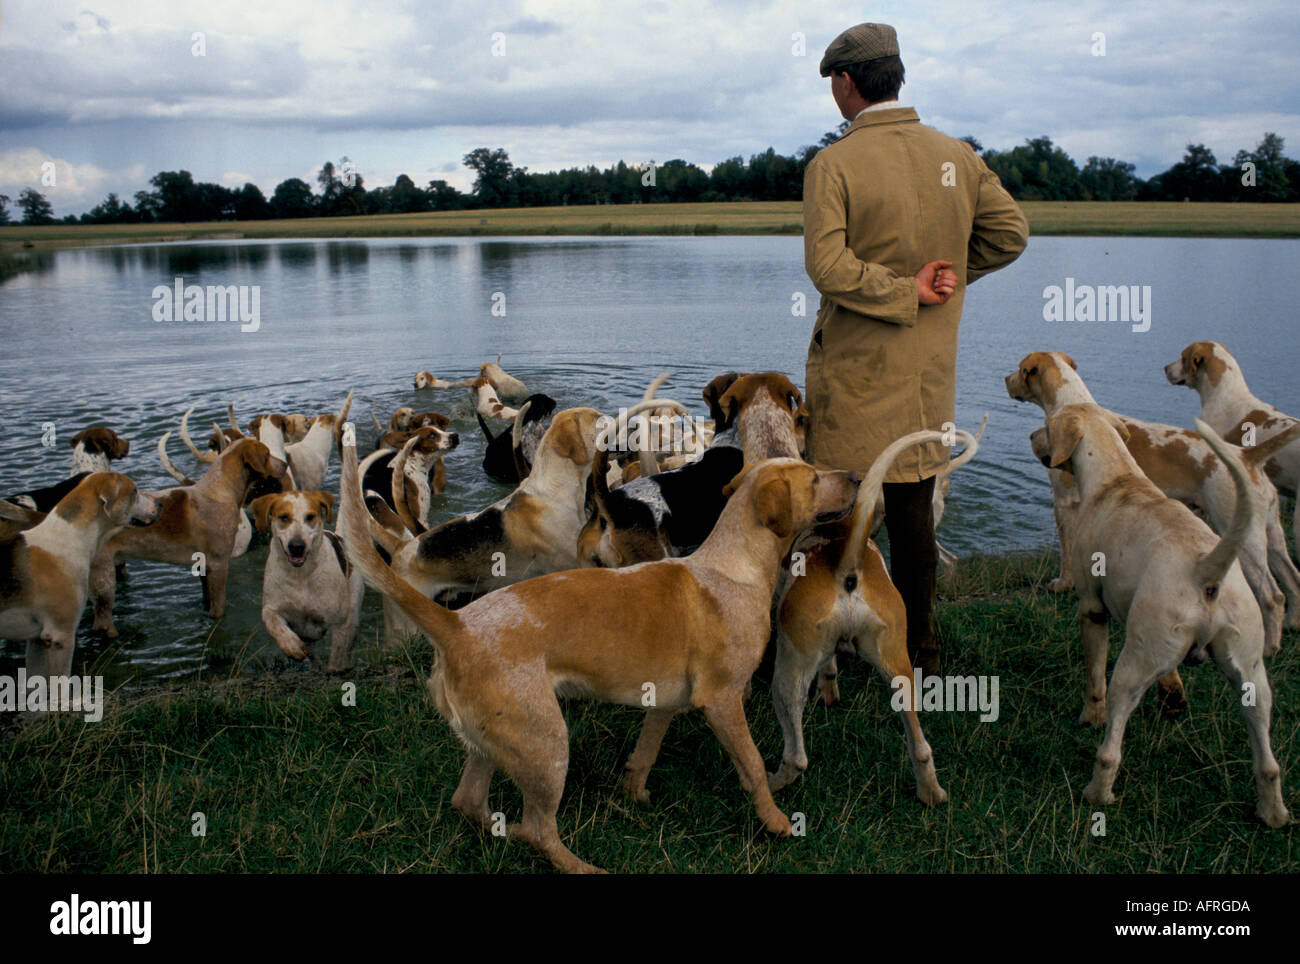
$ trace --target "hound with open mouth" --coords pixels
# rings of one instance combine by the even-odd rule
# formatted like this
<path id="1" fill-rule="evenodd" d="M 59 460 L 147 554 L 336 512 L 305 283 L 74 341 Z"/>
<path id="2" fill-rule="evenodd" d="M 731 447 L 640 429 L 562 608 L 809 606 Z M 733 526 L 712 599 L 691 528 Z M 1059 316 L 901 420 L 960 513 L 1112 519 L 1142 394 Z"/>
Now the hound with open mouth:
<path id="1" fill-rule="evenodd" d="M 290 658 L 301 662 L 309 656 L 309 645 L 329 633 L 331 638 L 328 671 L 338 673 L 350 667 L 350 654 L 359 624 L 364 587 L 361 577 L 346 558 L 340 536 L 325 529 L 335 500 L 331 493 L 318 491 L 297 491 L 260 497 L 251 504 L 258 530 L 271 533 L 271 545 L 264 571 L 262 610 L 263 623 L 281 651 Z"/>

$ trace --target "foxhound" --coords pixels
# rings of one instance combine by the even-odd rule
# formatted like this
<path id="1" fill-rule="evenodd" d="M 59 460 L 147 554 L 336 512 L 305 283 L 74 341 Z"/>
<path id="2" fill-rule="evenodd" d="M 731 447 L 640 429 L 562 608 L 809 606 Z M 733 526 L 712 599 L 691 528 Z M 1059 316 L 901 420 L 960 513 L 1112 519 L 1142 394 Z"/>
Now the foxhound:
<path id="1" fill-rule="evenodd" d="M 979 437 L 956 429 L 952 438 L 940 431 L 913 432 L 890 445 L 874 461 L 859 490 L 852 518 L 810 529 L 795 542 L 790 566 L 784 568 L 777 594 L 777 642 L 772 689 L 773 702 L 785 741 L 779 769 L 768 777 L 773 792 L 796 780 L 809 766 L 801 725 L 811 682 L 820 675 L 822 687 L 835 687 L 835 672 L 829 669 L 837 651 L 857 654 L 876 668 L 888 685 L 900 677 L 910 682 L 913 675 L 907 645 L 904 601 L 887 574 L 883 556 L 869 535 L 885 476 L 897 455 L 908 448 L 938 442 L 951 445 L 956 439 L 964 443 L 963 462 L 975 457 Z M 918 798 L 929 807 L 944 803 L 949 797 L 938 782 L 932 752 L 910 700 L 902 711 L 907 752 L 916 781 Z M 838 688 L 822 693 L 827 704 L 838 700 Z"/>
<path id="2" fill-rule="evenodd" d="M 204 604 L 211 618 L 221 618 L 226 609 L 226 580 L 242 509 L 251 488 L 263 478 L 283 479 L 287 473 L 287 464 L 271 455 L 266 445 L 254 439 L 241 439 L 226 449 L 195 485 L 169 488 L 154 494 L 162 506 L 158 521 L 147 529 L 125 529 L 106 540 L 91 566 L 90 585 L 95 612 L 94 629 L 114 638 L 115 563 L 117 559 L 146 559 L 168 562 L 194 569 L 200 574 Z"/>
<path id="3" fill-rule="evenodd" d="M 297 491 L 260 497 L 251 504 L 258 530 L 271 533 L 271 546 L 264 571 L 261 616 L 266 628 L 285 656 L 298 661 L 307 660 L 310 645 L 329 633 L 331 637 L 328 672 L 342 672 L 350 666 L 351 649 L 359 625 L 364 587 L 360 575 L 347 560 L 340 537 L 324 528 L 334 505 L 333 494 L 319 491 Z"/>
<path id="4" fill-rule="evenodd" d="M 516 484 L 528 476 L 537 447 L 550 423 L 550 419 L 556 408 L 555 399 L 541 393 L 529 396 L 520 407 L 510 431 L 503 430 L 494 436 L 482 415 L 476 411 L 475 415 L 487 442 L 483 463 L 484 471 L 492 478 L 499 481 Z"/>
<path id="5" fill-rule="evenodd" d="M 480 417 L 509 421 L 513 421 L 518 415 L 518 410 L 505 405 L 500 398 L 493 383 L 485 376 L 481 376 L 470 383 L 469 390 L 470 394 L 474 401 L 476 411 Z"/>
<path id="6" fill-rule="evenodd" d="M 129 453 L 130 446 L 128 441 L 119 437 L 111 428 L 95 427 L 78 432 L 70 441 L 73 451 L 70 475 L 76 475 L 87 472 L 110 472 L 112 461 L 124 459 Z"/>
<path id="7" fill-rule="evenodd" d="M 375 451 L 362 462 L 363 488 L 369 503 L 372 495 L 385 503 L 388 510 L 384 515 L 394 514 L 401 524 L 397 527 L 417 536 L 429 528 L 433 497 L 442 493 L 446 487 L 446 468 L 442 456 L 459 446 L 460 435 L 450 430 L 451 420 L 445 415 L 433 411 L 416 414 L 409 406 L 398 409 L 390 419 L 390 428 L 385 432 L 372 410 L 371 419 L 378 434 Z"/>
<path id="8" fill-rule="evenodd" d="M 1228 441 L 1249 448 L 1276 436 L 1300 421 L 1259 399 L 1250 392 L 1238 363 L 1222 344 L 1210 341 L 1194 342 L 1184 349 L 1179 359 L 1165 366 L 1165 374 L 1170 384 L 1188 386 L 1196 391 L 1202 404 L 1202 418 Z M 1300 441 L 1293 441 L 1268 457 L 1264 464 L 1266 472 L 1279 490 L 1296 499 L 1293 529 L 1296 553 L 1300 556 L 1300 474 Z"/>
<path id="9" fill-rule="evenodd" d="M 78 621 L 85 606 L 91 564 L 106 541 L 128 526 L 148 526 L 160 516 L 159 502 L 149 494 L 139 492 L 132 480 L 118 473 L 90 473 L 37 524 L 0 544 L 0 637 L 27 641 L 26 668 L 29 676 L 66 676 L 70 673 Z"/>
<path id="10" fill-rule="evenodd" d="M 752 465 L 734 481 L 734 494 L 705 544 L 689 558 L 659 561 L 620 570 L 592 569 L 554 573 L 526 580 L 483 597 L 458 612 L 444 609 L 382 562 L 369 540 L 346 541 L 347 551 L 368 584 L 395 601 L 433 642 L 438 654 L 428 685 L 438 710 L 468 747 L 465 769 L 451 803 L 479 827 L 490 827 L 489 786 L 494 770 L 502 768 L 523 793 L 523 820 L 507 828 L 510 835 L 530 843 L 562 871 L 595 872 L 560 841 L 556 819 L 569 757 L 567 730 L 557 695 L 577 694 L 629 706 L 642 706 L 647 692 L 653 692 L 657 714 L 699 708 L 728 752 L 767 832 L 789 837 L 792 824 L 773 802 L 745 717 L 742 694 L 768 643 L 768 608 L 782 558 L 798 530 L 818 520 L 844 513 L 852 504 L 856 486 L 845 472 L 819 472 L 805 463 L 783 460 Z M 354 448 L 344 444 L 342 508 L 345 519 L 363 514 Z M 559 414 L 551 431 L 572 424 L 572 410 Z"/>
<path id="11" fill-rule="evenodd" d="M 1091 780 L 1081 795 L 1092 806 L 1111 804 L 1125 726 L 1147 688 L 1182 664 L 1197 665 L 1212 657 L 1229 682 L 1246 718 L 1258 796 L 1257 816 L 1271 827 L 1281 827 L 1290 820 L 1282 799 L 1280 769 L 1270 747 L 1271 692 L 1263 661 L 1264 627 L 1260 611 L 1236 559 L 1250 532 L 1254 505 L 1247 471 L 1237 453 L 1199 418 L 1195 427 L 1231 473 L 1237 494 L 1231 526 L 1219 538 L 1181 502 L 1167 497 L 1144 474 L 1122 439 L 1124 432 L 1100 406 L 1084 404 L 1062 406 L 1049 418 L 1045 430 L 1052 467 L 1068 467 L 1079 485 L 1081 501 L 1070 561 L 1079 602 L 1079 620 L 1089 677 L 1081 722 L 1107 725 Z M 1105 672 L 1109 643 L 1108 616 L 1125 625 L 1125 639 L 1107 690 Z"/>
<path id="12" fill-rule="evenodd" d="M 451 519 L 408 541 L 400 541 L 365 517 L 356 518 L 392 560 L 395 573 L 432 599 L 443 593 L 484 593 L 538 574 L 577 567 L 577 537 L 585 521 L 585 497 L 598 435 L 603 429 L 601 413 L 588 407 L 557 412 L 539 447 L 530 475 L 508 496 L 479 512 Z M 415 631 L 398 608 L 385 604 L 386 636 L 392 640 L 402 631 Z M 346 543 L 367 536 L 365 529 L 349 530 L 346 517 L 340 528 Z"/>
<path id="13" fill-rule="evenodd" d="M 1283 627 L 1300 628 L 1300 575 L 1287 554 L 1276 490 L 1265 474 L 1264 463 L 1300 431 L 1299 426 L 1288 435 L 1274 436 L 1257 446 L 1237 451 L 1246 467 L 1254 507 L 1253 522 L 1239 561 L 1261 609 L 1266 635 L 1265 652 L 1268 656 L 1280 650 Z M 1204 512 L 1214 530 L 1224 533 L 1233 520 L 1237 489 L 1229 471 L 1202 437 L 1189 430 L 1142 421 L 1108 412 L 1107 416 L 1123 427 L 1126 446 L 1144 474 L 1166 494 Z M 1033 401 L 1049 417 L 1068 404 L 1096 404 L 1069 356 L 1059 352 L 1031 352 L 1005 380 L 1012 399 Z M 1079 500 L 1078 489 L 1069 474 L 1053 468 L 1054 507 L 1065 569 Z M 1183 699 L 1172 679 L 1161 691 L 1168 712 L 1180 708 Z"/>
<path id="14" fill-rule="evenodd" d="M 353 392 L 349 391 L 341 410 L 337 416 L 331 413 L 317 415 L 308 420 L 306 432 L 300 441 L 292 441 L 285 445 L 286 457 L 295 486 L 306 491 L 319 490 L 324 484 L 331 453 L 349 413 L 353 398 Z M 290 416 L 285 422 L 286 428 L 292 429 L 293 423 Z"/>

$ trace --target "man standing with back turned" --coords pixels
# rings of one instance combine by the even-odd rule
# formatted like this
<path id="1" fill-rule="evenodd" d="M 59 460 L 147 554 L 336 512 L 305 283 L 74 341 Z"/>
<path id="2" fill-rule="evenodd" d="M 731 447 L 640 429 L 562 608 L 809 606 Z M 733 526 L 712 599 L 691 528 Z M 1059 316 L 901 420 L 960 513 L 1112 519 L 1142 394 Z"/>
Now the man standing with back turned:
<path id="1" fill-rule="evenodd" d="M 806 271 L 822 296 L 807 359 L 808 457 L 815 465 L 865 472 L 880 452 L 900 436 L 924 429 L 940 430 L 955 417 L 955 365 L 964 286 L 1014 260 L 1026 246 L 1029 228 L 1021 210 L 969 145 L 920 124 L 916 111 L 896 101 L 905 75 L 894 28 L 868 22 L 848 29 L 831 43 L 819 67 L 844 118 L 852 123 L 840 139 L 816 155 L 806 169 L 803 198 Z M 906 605 L 909 656 L 928 676 L 939 673 L 939 647 L 933 623 L 937 559 L 931 507 L 935 475 L 948 459 L 948 448 L 937 443 L 904 452 L 887 474 L 884 495 L 892 578 Z"/>

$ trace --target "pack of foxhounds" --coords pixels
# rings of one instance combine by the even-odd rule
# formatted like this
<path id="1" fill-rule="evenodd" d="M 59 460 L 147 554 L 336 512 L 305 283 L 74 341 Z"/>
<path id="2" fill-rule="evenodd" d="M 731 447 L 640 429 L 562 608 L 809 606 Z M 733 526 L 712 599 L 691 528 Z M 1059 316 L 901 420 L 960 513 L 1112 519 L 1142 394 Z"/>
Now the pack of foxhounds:
<path id="1" fill-rule="evenodd" d="M 131 449 L 110 427 L 89 427 L 72 438 L 72 473 L 60 483 L 0 499 L 0 637 L 26 641 L 27 677 L 70 674 L 78 623 L 89 600 L 94 630 L 112 637 L 115 584 L 127 559 L 149 559 L 190 567 L 202 559 L 202 603 L 212 620 L 226 613 L 226 576 L 258 530 L 269 536 L 261 599 L 261 621 L 285 656 L 303 662 L 328 633 L 328 672 L 349 669 L 366 586 L 382 595 L 385 641 L 420 633 L 436 651 L 428 692 L 468 752 L 452 804 L 474 823 L 488 827 L 490 778 L 500 768 L 522 790 L 523 818 L 508 829 L 566 871 L 595 870 L 563 845 L 555 820 L 568 769 L 568 736 L 560 699 L 582 697 L 646 709 L 643 727 L 626 767 L 624 789 L 634 800 L 648 800 L 648 776 L 675 714 L 698 708 L 732 760 L 767 832 L 789 836 L 792 825 L 772 797 L 808 767 L 801 720 L 809 696 L 837 702 L 836 656 L 857 653 L 889 680 L 911 677 L 904 606 L 873 538 L 882 521 L 881 483 L 893 458 L 910 447 L 939 441 L 959 451 L 935 488 L 936 525 L 951 472 L 976 454 L 980 436 L 950 427 L 900 437 L 880 455 L 865 476 L 816 469 L 802 457 L 807 415 L 799 389 L 781 373 L 722 373 L 702 389 L 710 419 L 692 419 L 683 404 L 659 397 L 663 376 L 617 416 L 586 407 L 562 409 L 500 368 L 500 357 L 472 378 L 450 381 L 419 371 L 412 388 L 424 409 L 441 393 L 469 390 L 487 446 L 482 470 L 514 491 L 480 511 L 434 523 L 437 496 L 451 484 L 443 458 L 461 441 L 449 417 L 404 406 L 384 424 L 372 413 L 375 449 L 359 456 L 349 394 L 336 415 L 259 414 L 242 427 L 232 408 L 200 449 L 184 412 L 176 432 L 200 471 L 187 476 L 170 460 L 170 431 L 157 441 L 157 453 L 177 486 L 146 492 L 111 467 Z M 1087 675 L 1080 723 L 1106 726 L 1085 801 L 1110 803 L 1127 719 L 1153 682 L 1166 715 L 1186 705 L 1178 667 L 1212 660 L 1241 693 L 1258 794 L 1257 816 L 1272 828 L 1290 822 L 1270 741 L 1271 692 L 1263 658 L 1279 651 L 1283 628 L 1300 628 L 1300 579 L 1281 522 L 1279 492 L 1294 498 L 1300 483 L 1300 422 L 1253 395 L 1237 362 L 1222 344 L 1192 343 L 1164 369 L 1168 382 L 1196 390 L 1202 407 L 1194 430 L 1139 421 L 1099 406 L 1067 354 L 1032 352 L 1005 380 L 1010 398 L 1039 405 L 1046 418 L 1028 441 L 1050 477 L 1062 567 L 1050 589 L 1076 593 Z M 771 692 L 785 744 L 777 771 L 769 774 L 750 734 L 743 706 L 751 679 L 770 645 L 775 649 Z M 904 700 L 903 731 L 921 802 L 932 807 L 947 801 L 917 711 Z M 1122 621 L 1126 636 L 1107 687 L 1108 624 Z M 341 460 L 339 496 L 322 488 L 335 449 Z"/>

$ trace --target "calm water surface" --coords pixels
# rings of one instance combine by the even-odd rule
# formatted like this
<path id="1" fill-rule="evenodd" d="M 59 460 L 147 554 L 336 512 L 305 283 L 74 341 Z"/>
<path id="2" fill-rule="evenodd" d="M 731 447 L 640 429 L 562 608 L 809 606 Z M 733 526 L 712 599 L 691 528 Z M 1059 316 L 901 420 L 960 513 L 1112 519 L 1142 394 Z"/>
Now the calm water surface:
<path id="1" fill-rule="evenodd" d="M 364 449 L 370 445 L 369 410 L 384 420 L 401 404 L 445 411 L 464 441 L 447 460 L 449 486 L 437 507 L 437 520 L 483 507 L 509 490 L 486 479 L 480 467 L 484 444 L 468 400 L 457 391 L 415 393 L 410 385 L 416 369 L 462 378 L 501 352 L 505 369 L 567 406 L 590 405 L 610 412 L 639 398 L 646 383 L 662 370 L 675 373 L 663 391 L 704 417 L 701 387 L 723 370 L 781 370 L 803 384 L 803 362 L 817 297 L 804 273 L 799 237 L 442 239 L 187 243 L 65 250 L 48 256 L 45 269 L 0 285 L 0 493 L 56 482 L 69 470 L 66 438 L 90 424 L 107 424 L 132 441 L 132 454 L 117 466 L 145 487 L 169 486 L 153 445 L 194 403 L 196 436 L 232 402 L 243 421 L 262 411 L 335 412 L 350 387 L 357 391 L 353 412 Z M 1027 436 L 1042 421 L 1037 409 L 1007 399 L 1001 379 L 1026 352 L 1040 348 L 1069 351 L 1100 403 L 1142 418 L 1189 426 L 1199 407 L 1193 392 L 1168 386 L 1160 370 L 1190 341 L 1209 338 L 1230 346 L 1255 392 L 1285 410 L 1300 411 L 1292 288 L 1300 242 L 1272 240 L 1035 238 L 1018 263 L 971 286 L 965 304 L 958 372 L 958 425 L 973 429 L 986 411 L 991 416 L 980 457 L 955 477 L 940 537 L 956 553 L 1031 548 L 1053 541 L 1050 495 L 1044 471 L 1029 455 Z M 202 614 L 198 583 L 182 568 L 134 561 L 117 597 L 118 641 L 94 640 L 82 629 L 76 666 L 104 672 L 110 682 L 277 666 L 283 662 L 259 620 L 264 539 L 232 567 L 228 616 L 215 625 Z M 1043 321 L 1043 288 L 1078 283 L 1151 285 L 1152 327 L 1140 335 L 1121 323 L 1051 323 Z M 191 284 L 260 285 L 260 331 L 244 333 L 237 322 L 154 322 L 152 290 L 178 277 Z M 378 601 L 369 595 L 359 654 L 363 659 L 380 623 Z M 0 673 L 22 664 L 22 646 L 0 642 Z M 172 461 L 193 476 L 198 468 L 173 435 Z M 61 441 L 53 450 L 41 446 L 42 422 L 55 422 Z M 808 317 L 792 316 L 794 293 L 807 295 Z M 504 295 L 505 317 L 491 313 L 497 293 Z M 327 483 L 337 492 L 337 461 Z"/>

